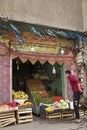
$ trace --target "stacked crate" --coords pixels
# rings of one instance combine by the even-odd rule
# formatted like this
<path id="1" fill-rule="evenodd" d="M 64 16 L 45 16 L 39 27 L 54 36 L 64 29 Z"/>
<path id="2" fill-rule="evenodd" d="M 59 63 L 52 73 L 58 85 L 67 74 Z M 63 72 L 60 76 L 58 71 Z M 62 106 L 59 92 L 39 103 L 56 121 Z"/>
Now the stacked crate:
<path id="1" fill-rule="evenodd" d="M 51 119 L 57 118 L 61 118 L 61 111 L 57 111 L 59 112 L 54 112 L 52 113 L 46 112 L 46 118 Z"/>
<path id="2" fill-rule="evenodd" d="M 47 112 L 46 113 L 46 118 L 50 119 L 59 118 L 70 117 L 74 117 L 74 110 L 58 110 L 51 113 Z"/>
<path id="3" fill-rule="evenodd" d="M 85 109 L 79 109 L 80 116 L 84 116 L 85 114 Z"/>
<path id="4" fill-rule="evenodd" d="M 2 111 L 4 112 L 0 112 L 0 127 L 3 127 L 13 123 L 16 124 L 16 121 L 14 111 Z"/>
<path id="5" fill-rule="evenodd" d="M 85 108 L 84 113 L 84 115 L 87 115 L 87 108 Z"/>
<path id="6" fill-rule="evenodd" d="M 31 122 L 33 120 L 32 115 L 32 108 L 19 108 L 16 112 L 16 116 L 17 122 L 18 124 L 27 122 Z"/>
<path id="7" fill-rule="evenodd" d="M 69 109 L 65 110 L 62 110 L 61 114 L 61 118 L 68 117 L 74 117 L 74 110 L 71 109 L 67 110 Z"/>

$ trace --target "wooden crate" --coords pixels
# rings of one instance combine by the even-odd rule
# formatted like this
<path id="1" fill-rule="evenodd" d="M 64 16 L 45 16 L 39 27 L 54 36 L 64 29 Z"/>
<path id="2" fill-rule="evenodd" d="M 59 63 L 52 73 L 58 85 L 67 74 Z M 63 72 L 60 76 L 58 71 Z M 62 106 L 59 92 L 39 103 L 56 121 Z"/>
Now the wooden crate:
<path id="1" fill-rule="evenodd" d="M 62 119 L 64 117 L 74 117 L 74 110 L 62 110 L 61 115 Z"/>
<path id="2" fill-rule="evenodd" d="M 79 110 L 80 116 L 84 116 L 85 114 L 85 110 L 83 109 L 81 109 Z"/>
<path id="3" fill-rule="evenodd" d="M 18 124 L 27 122 L 31 122 L 33 120 L 32 115 L 32 108 L 25 108 L 23 109 L 18 109 L 16 112 L 16 116 L 17 122 Z"/>
<path id="4" fill-rule="evenodd" d="M 57 118 L 61 118 L 61 111 L 56 112 L 50 113 L 46 112 L 46 118 L 51 119 Z"/>
<path id="5" fill-rule="evenodd" d="M 84 112 L 84 115 L 87 115 L 87 107 Z"/>
<path id="6" fill-rule="evenodd" d="M 3 127 L 13 123 L 16 124 L 16 121 L 14 111 L 3 111 L 5 112 L 0 112 L 0 127 Z"/>

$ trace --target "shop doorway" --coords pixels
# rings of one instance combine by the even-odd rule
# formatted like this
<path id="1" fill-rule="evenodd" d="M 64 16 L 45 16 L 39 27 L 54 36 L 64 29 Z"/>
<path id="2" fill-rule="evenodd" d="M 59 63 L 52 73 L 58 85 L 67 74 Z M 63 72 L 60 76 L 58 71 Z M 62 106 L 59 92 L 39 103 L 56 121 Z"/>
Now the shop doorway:
<path id="1" fill-rule="evenodd" d="M 12 60 L 12 89 L 15 91 L 17 91 L 21 90 L 25 92 L 26 92 L 26 81 L 27 79 L 31 79 L 35 78 L 36 79 L 40 79 L 43 83 L 45 86 L 48 93 L 54 96 L 55 94 L 55 96 L 59 95 L 57 96 L 63 96 L 61 97 L 65 98 L 65 73 L 64 75 L 65 69 L 64 64 L 62 65 L 58 65 L 60 64 L 56 63 L 53 65 L 52 65 L 48 62 L 44 63 L 43 65 L 38 61 L 33 65 L 29 60 L 24 63 L 23 64 L 19 58 L 16 58 Z"/>

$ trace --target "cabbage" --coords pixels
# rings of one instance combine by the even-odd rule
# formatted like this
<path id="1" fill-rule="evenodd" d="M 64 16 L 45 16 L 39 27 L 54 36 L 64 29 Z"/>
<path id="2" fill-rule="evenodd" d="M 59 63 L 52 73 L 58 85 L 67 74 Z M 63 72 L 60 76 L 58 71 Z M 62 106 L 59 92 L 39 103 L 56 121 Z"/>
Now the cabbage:
<path id="1" fill-rule="evenodd" d="M 70 103 L 70 101 L 68 100 L 65 101 L 68 103 Z"/>
<path id="2" fill-rule="evenodd" d="M 60 109 L 65 110 L 63 109 L 68 109 L 69 107 L 68 103 L 63 100 L 61 102 L 60 100 L 59 107 Z"/>
<path id="3" fill-rule="evenodd" d="M 62 100 L 60 100 L 60 103 L 64 103 L 65 102 L 62 98 Z"/>

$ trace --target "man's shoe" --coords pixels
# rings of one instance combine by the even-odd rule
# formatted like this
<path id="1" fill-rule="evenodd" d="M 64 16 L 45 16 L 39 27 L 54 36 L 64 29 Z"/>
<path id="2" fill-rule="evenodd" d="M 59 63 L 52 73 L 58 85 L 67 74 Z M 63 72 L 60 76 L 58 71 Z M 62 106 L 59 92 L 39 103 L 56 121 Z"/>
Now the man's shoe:
<path id="1" fill-rule="evenodd" d="M 74 120 L 76 123 L 80 123 L 82 121 L 80 119 L 76 119 Z"/>

